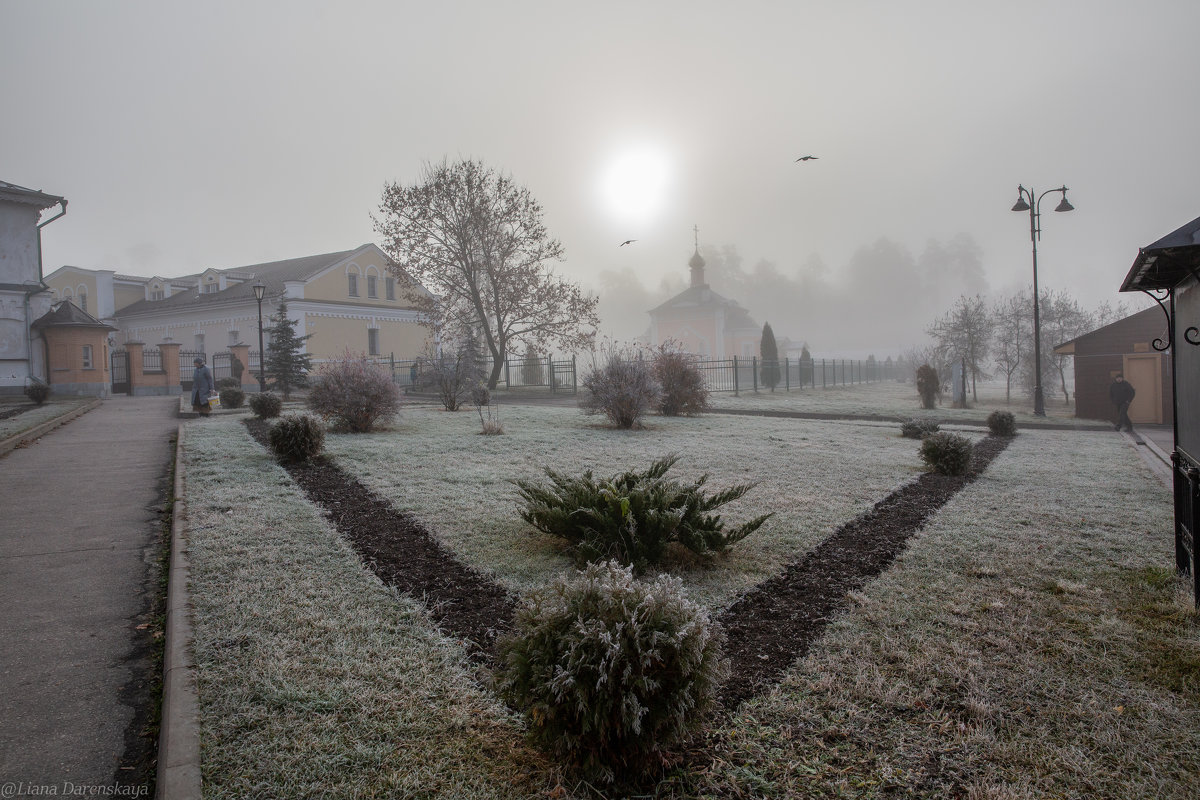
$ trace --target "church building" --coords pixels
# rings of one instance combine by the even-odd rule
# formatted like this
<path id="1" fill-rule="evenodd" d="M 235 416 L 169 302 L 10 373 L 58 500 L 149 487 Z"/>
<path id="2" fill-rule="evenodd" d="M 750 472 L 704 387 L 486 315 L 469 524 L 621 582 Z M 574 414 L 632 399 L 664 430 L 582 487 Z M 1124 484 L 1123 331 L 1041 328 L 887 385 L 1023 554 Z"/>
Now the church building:
<path id="1" fill-rule="evenodd" d="M 759 355 L 762 327 L 735 301 L 727 298 L 712 290 L 705 280 L 705 262 L 698 250 L 698 231 L 695 251 L 688 263 L 690 270 L 690 284 L 688 288 L 650 311 L 651 322 L 650 331 L 651 345 L 656 346 L 671 341 L 679 345 L 684 351 L 707 358 L 751 357 Z"/>

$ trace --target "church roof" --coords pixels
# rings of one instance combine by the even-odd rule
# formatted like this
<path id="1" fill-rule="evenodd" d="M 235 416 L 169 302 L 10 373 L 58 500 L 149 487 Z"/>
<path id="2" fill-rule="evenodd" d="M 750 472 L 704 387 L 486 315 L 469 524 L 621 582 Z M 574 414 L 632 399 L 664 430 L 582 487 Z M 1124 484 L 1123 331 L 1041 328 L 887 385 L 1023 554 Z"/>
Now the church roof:
<path id="1" fill-rule="evenodd" d="M 714 291 L 706 285 L 691 286 L 650 311 L 651 316 L 675 311 L 695 309 L 724 309 L 726 317 L 725 324 L 728 329 L 758 329 L 758 325 L 744 308 L 734 301 Z"/>

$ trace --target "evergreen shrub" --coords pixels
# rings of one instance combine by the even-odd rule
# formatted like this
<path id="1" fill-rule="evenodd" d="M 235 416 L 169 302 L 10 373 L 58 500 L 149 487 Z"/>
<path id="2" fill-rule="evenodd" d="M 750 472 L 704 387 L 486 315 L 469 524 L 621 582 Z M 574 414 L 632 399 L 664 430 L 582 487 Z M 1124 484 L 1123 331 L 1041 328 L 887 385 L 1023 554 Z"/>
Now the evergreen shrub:
<path id="1" fill-rule="evenodd" d="M 991 433 L 996 436 L 1007 437 L 1011 437 L 1016 435 L 1016 424 L 1014 415 L 1006 411 L 994 411 L 987 417 L 987 424 Z"/>
<path id="2" fill-rule="evenodd" d="M 662 390 L 657 402 L 657 410 L 664 416 L 694 416 L 710 408 L 710 397 L 701 372 L 692 356 L 663 346 L 654 356 L 652 374 Z"/>
<path id="3" fill-rule="evenodd" d="M 901 430 L 902 436 L 906 438 L 921 439 L 939 431 L 939 424 L 935 421 L 914 418 L 902 423 Z"/>
<path id="4" fill-rule="evenodd" d="M 282 410 L 282 401 L 278 396 L 271 392 L 264 392 L 251 395 L 248 401 L 251 410 L 260 418 L 265 419 L 278 417 Z"/>
<path id="5" fill-rule="evenodd" d="M 524 505 L 519 514 L 535 528 L 570 541 L 580 563 L 614 559 L 639 571 L 662 560 L 668 543 L 676 542 L 701 557 L 721 552 L 759 528 L 773 514 L 765 514 L 728 531 L 714 510 L 743 496 L 753 488 L 753 484 L 736 485 L 707 497 L 703 491 L 707 475 L 690 484 L 668 480 L 665 474 L 680 458 L 674 454 L 654 462 L 646 472 L 630 471 L 598 481 L 590 470 L 579 477 L 568 477 L 546 468 L 550 486 L 522 480 L 514 481 Z"/>
<path id="6" fill-rule="evenodd" d="M 935 401 L 940 391 L 940 382 L 936 370 L 928 364 L 923 364 L 916 370 L 916 385 L 922 404 L 922 408 L 931 409 L 935 408 Z"/>
<path id="7" fill-rule="evenodd" d="M 239 379 L 232 377 L 225 377 L 216 381 L 216 387 L 218 390 L 230 388 L 236 388 L 240 389 L 241 384 Z"/>
<path id="8" fill-rule="evenodd" d="M 233 409 L 239 408 L 243 405 L 246 395 L 240 388 L 234 388 L 222 388 L 219 392 L 220 401 L 222 406 L 226 408 Z"/>
<path id="9" fill-rule="evenodd" d="M 627 352 L 616 350 L 607 354 L 603 364 L 595 367 L 582 381 L 585 392 L 580 404 L 588 414 L 602 413 L 619 429 L 630 429 L 636 426 L 649 409 L 657 404 L 661 395 L 661 388 L 653 373 L 651 362 L 632 356 Z"/>
<path id="10" fill-rule="evenodd" d="M 920 457 L 932 470 L 944 475 L 963 475 L 967 470 L 971 461 L 972 447 L 970 440 L 963 436 L 946 432 L 938 432 L 927 436 L 922 442 L 920 449 Z"/>
<path id="11" fill-rule="evenodd" d="M 497 690 L 515 707 L 524 709 L 531 739 L 555 757 L 581 771 L 585 778 L 600 783 L 634 783 L 660 758 L 663 751 L 680 741 L 714 705 L 718 688 L 729 672 L 723 653 L 724 635 L 705 609 L 687 599 L 679 579 L 663 575 L 651 582 L 636 581 L 630 569 L 612 562 L 591 564 L 584 570 L 529 593 L 515 617 L 514 628 L 497 644 L 502 662 L 497 678 Z"/>
<path id="12" fill-rule="evenodd" d="M 354 356 L 348 350 L 343 357 L 329 362 L 322 367 L 318 380 L 310 390 L 307 403 L 311 409 L 340 428 L 354 433 L 369 432 L 380 422 L 391 419 L 398 412 L 402 394 L 389 375 L 380 370 L 363 355 Z"/>
<path id="13" fill-rule="evenodd" d="M 43 404 L 49 397 L 52 391 L 50 385 L 39 380 L 34 380 L 24 387 L 23 392 L 32 402 L 39 406 Z"/>
<path id="14" fill-rule="evenodd" d="M 324 428 L 320 420 L 310 414 L 288 414 L 278 419 L 272 426 L 269 432 L 270 445 L 278 460 L 285 463 L 296 463 L 305 462 L 320 454 L 324 444 L 325 434 Z"/>

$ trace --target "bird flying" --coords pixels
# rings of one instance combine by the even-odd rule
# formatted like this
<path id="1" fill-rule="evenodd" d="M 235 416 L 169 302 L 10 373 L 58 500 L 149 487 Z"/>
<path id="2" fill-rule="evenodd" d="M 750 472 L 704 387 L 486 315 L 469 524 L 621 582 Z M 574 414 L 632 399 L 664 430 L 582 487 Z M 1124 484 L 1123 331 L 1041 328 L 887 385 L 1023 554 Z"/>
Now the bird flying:
<path id="1" fill-rule="evenodd" d="M 799 162 L 812 160 L 816 160 L 819 158 L 811 155 L 807 155 L 796 159 L 796 162 Z"/>
<path id="2" fill-rule="evenodd" d="M 636 239 L 629 239 L 624 241 L 618 246 L 624 246 L 628 245 L 637 241 Z"/>

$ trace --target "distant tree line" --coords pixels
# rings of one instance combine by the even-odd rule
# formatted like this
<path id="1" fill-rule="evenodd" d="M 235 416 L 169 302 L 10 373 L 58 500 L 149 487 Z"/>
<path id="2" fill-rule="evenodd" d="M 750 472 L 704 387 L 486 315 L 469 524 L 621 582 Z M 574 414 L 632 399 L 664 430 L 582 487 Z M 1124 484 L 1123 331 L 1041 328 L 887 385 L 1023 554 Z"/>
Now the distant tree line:
<path id="1" fill-rule="evenodd" d="M 928 347 L 911 349 L 904 357 L 915 368 L 926 363 L 935 369 L 943 386 L 947 385 L 953 364 L 963 362 L 970 381 L 972 399 L 977 400 L 977 381 L 1003 376 L 1006 384 L 1006 401 L 1010 402 L 1014 385 L 1032 395 L 1035 386 L 1033 303 L 1031 287 L 1027 287 L 1009 295 L 999 297 L 989 303 L 982 295 L 960 296 L 951 308 L 928 325 L 926 332 L 933 341 Z M 1060 390 L 1064 403 L 1070 402 L 1066 376 L 1072 356 L 1054 353 L 1055 347 L 1130 314 L 1128 305 L 1104 303 L 1091 310 L 1085 309 L 1068 291 L 1044 289 L 1039 294 L 1039 311 L 1041 334 L 1041 385 L 1047 398 Z"/>

